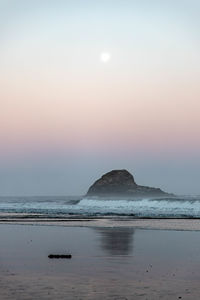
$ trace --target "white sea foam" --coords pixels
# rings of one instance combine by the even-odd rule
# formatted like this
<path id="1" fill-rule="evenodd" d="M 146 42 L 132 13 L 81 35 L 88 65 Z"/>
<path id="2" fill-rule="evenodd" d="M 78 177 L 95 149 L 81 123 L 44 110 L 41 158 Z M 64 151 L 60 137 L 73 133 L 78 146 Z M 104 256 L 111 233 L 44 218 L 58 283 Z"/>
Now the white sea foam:
<path id="1" fill-rule="evenodd" d="M 133 215 L 137 217 L 200 217 L 200 197 L 183 196 L 185 197 L 177 197 L 157 199 L 144 198 L 142 199 L 120 199 L 114 200 L 103 198 L 95 199 L 83 198 L 82 200 L 74 199 L 70 197 L 29 197 L 21 198 L 17 197 L 7 198 L 0 198 L 0 212 L 31 213 L 41 213 L 49 216 L 57 214 L 69 214 L 92 215 Z"/>
<path id="2" fill-rule="evenodd" d="M 77 206 L 77 209 L 91 213 L 118 214 L 134 214 L 134 215 L 151 217 L 152 216 L 179 216 L 184 215 L 190 217 L 195 217 L 200 216 L 200 199 L 196 197 L 184 198 L 180 198 L 158 199 L 150 199 L 146 198 L 138 200 L 122 200 L 90 199 L 86 198 L 80 201 Z"/>

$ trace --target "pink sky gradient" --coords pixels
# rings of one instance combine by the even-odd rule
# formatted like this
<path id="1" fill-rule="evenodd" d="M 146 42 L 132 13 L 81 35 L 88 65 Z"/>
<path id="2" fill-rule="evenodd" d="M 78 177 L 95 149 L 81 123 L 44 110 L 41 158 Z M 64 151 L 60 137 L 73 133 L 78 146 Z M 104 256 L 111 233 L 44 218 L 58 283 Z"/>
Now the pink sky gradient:
<path id="1" fill-rule="evenodd" d="M 148 166 L 148 160 L 159 158 L 158 167 L 170 160 L 177 163 L 176 168 L 183 161 L 191 166 L 194 171 L 194 163 L 191 159 L 199 159 L 200 147 L 200 76 L 199 72 L 200 68 L 199 17 L 197 13 L 199 5 L 196 1 L 186 2 L 181 6 L 178 0 L 162 3 L 156 0 L 150 1 L 127 1 L 127 6 L 122 5 L 122 1 L 101 1 L 95 6 L 91 0 L 84 1 L 85 5 L 78 0 L 52 2 L 13 1 L 13 6 L 0 4 L 0 18 L 2 25 L 0 56 L 0 163 L 16 166 L 20 162 L 25 164 L 27 158 L 39 165 L 46 156 L 52 161 L 63 154 L 66 160 L 79 161 L 80 165 L 93 156 L 87 174 L 96 174 L 94 170 L 99 167 L 99 156 L 103 165 L 112 168 L 127 166 L 134 170 L 135 163 L 144 161 Z M 99 57 L 104 50 L 112 55 L 109 62 L 103 64 Z M 8 186 L 9 178 L 2 185 Z M 136 157 L 136 162 L 131 162 L 132 157 Z M 193 190 L 188 186 L 188 191 Z"/>

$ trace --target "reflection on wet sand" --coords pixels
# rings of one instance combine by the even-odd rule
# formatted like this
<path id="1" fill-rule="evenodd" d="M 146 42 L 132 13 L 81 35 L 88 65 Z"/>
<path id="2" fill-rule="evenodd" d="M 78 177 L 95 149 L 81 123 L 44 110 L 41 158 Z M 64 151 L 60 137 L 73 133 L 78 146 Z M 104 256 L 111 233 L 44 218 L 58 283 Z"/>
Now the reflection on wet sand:
<path id="1" fill-rule="evenodd" d="M 101 248 L 109 255 L 130 255 L 133 251 L 134 230 L 135 229 L 129 228 L 96 228 L 95 230 L 100 234 L 101 242 Z"/>

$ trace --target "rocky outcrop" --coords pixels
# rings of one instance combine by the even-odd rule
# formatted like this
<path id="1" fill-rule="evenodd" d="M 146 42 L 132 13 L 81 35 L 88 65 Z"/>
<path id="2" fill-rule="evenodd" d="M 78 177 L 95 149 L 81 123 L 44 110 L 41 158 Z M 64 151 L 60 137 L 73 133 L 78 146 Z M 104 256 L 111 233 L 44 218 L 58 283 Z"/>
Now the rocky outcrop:
<path id="1" fill-rule="evenodd" d="M 111 197 L 130 196 L 137 196 L 135 197 L 142 196 L 163 196 L 170 195 L 160 190 L 162 189 L 150 187 L 137 185 L 132 174 L 131 174 L 126 170 L 113 170 L 105 174 L 92 185 L 89 189 L 87 193 L 87 196 L 94 196 L 103 197 L 107 196 Z"/>

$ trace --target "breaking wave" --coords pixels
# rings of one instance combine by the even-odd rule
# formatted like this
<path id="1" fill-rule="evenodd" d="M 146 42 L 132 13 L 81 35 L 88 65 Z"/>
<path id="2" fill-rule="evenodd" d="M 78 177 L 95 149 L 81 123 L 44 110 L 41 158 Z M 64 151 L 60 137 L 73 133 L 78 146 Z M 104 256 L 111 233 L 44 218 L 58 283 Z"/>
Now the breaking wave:
<path id="1" fill-rule="evenodd" d="M 181 197 L 152 198 L 134 199 L 117 199 L 117 200 L 102 198 L 96 199 L 98 198 L 93 199 L 77 197 L 0 197 L 0 213 L 17 213 L 42 214 L 48 217 L 53 217 L 63 215 L 101 216 L 108 215 L 117 216 L 122 215 L 138 217 L 157 218 L 165 218 L 169 217 L 176 218 L 200 218 L 200 196 L 185 196 Z"/>
<path id="2" fill-rule="evenodd" d="M 196 217 L 200 217 L 200 197 L 177 197 L 175 198 L 165 198 L 157 199 L 147 198 L 135 200 L 113 200 L 83 199 L 78 203 L 78 207 L 83 211 L 87 209 L 88 212 L 104 214 L 112 214 L 133 215 L 139 217 Z"/>

